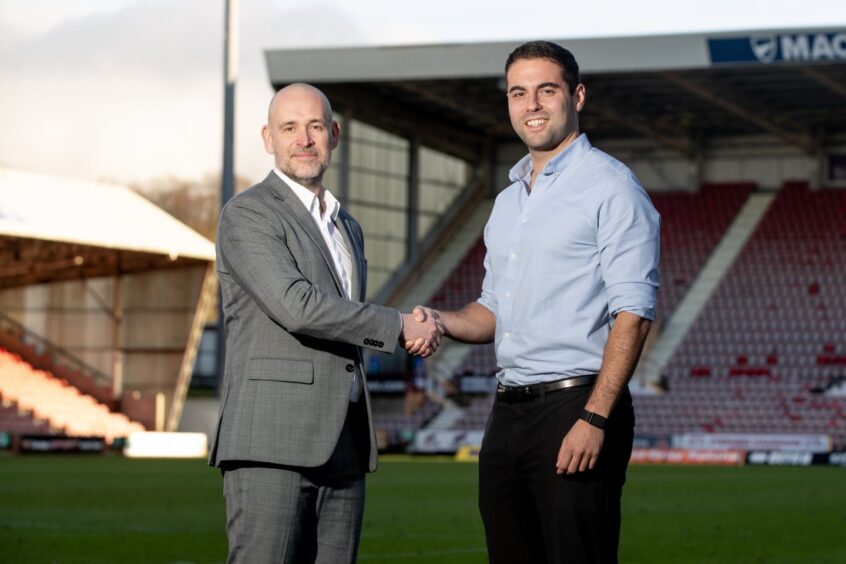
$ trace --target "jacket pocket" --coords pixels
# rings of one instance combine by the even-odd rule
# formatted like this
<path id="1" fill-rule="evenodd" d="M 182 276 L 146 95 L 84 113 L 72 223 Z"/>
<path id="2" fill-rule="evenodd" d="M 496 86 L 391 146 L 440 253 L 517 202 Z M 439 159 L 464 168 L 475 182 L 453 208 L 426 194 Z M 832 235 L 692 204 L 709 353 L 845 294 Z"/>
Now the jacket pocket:
<path id="1" fill-rule="evenodd" d="M 263 380 L 309 384 L 312 384 L 314 380 L 314 373 L 313 362 L 306 360 L 297 360 L 274 358 L 254 358 L 249 361 L 247 373 L 249 380 Z"/>

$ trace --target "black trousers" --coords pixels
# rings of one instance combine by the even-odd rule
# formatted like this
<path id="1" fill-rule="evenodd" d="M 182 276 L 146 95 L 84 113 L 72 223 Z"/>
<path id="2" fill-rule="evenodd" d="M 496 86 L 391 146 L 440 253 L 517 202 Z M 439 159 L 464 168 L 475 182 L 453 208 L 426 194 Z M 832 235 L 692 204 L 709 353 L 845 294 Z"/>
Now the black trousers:
<path id="1" fill-rule="evenodd" d="M 620 505 L 627 466 L 631 455 L 634 425 L 631 397 L 627 389 L 608 420 L 601 454 L 594 469 L 572 475 L 556 475 L 555 466 L 562 439 L 578 418 L 591 392 L 591 385 L 562 390 L 522 403 L 495 402 L 480 451 L 479 474 L 479 505 L 485 529 L 490 564 L 595 563 L 616 563 L 621 519 Z"/>

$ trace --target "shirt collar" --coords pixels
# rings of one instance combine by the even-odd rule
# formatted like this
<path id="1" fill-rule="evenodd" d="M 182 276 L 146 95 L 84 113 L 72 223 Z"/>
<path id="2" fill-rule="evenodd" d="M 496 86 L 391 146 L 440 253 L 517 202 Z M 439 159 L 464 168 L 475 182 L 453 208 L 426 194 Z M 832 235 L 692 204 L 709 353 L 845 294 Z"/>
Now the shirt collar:
<path id="1" fill-rule="evenodd" d="M 577 137 L 574 141 L 551 159 L 544 168 L 542 174 L 549 175 L 561 172 L 570 164 L 576 160 L 585 152 L 592 147 L 584 133 Z M 527 154 L 509 170 L 509 178 L 511 182 L 516 182 L 522 180 L 527 182 L 532 170 L 532 163 L 531 154 Z"/>
<path id="2" fill-rule="evenodd" d="M 282 172 L 279 168 L 274 168 L 274 172 L 290 187 L 306 208 L 312 214 L 314 214 L 315 208 L 319 205 L 317 196 L 312 191 L 293 180 Z M 336 220 L 340 210 L 340 203 L 328 189 L 324 188 L 324 202 L 332 220 Z"/>

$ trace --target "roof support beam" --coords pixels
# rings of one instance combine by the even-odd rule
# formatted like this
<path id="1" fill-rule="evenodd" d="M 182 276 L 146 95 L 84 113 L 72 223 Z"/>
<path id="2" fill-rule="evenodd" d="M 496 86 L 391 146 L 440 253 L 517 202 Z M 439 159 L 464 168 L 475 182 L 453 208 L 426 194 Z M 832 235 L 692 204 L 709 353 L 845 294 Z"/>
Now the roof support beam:
<path id="1" fill-rule="evenodd" d="M 417 83 L 413 83 L 397 82 L 394 86 L 435 104 L 447 108 L 467 117 L 470 121 L 474 121 L 489 131 L 494 131 L 502 126 L 500 122 L 486 113 L 472 110 L 476 106 L 458 101 L 455 97 L 446 96 L 436 92 L 431 89 Z"/>
<path id="2" fill-rule="evenodd" d="M 808 77 L 823 85 L 833 92 L 839 94 L 841 97 L 846 98 L 846 85 L 844 85 L 817 69 L 812 67 L 805 66 L 799 67 L 799 71 Z"/>
<path id="3" fill-rule="evenodd" d="M 452 126 L 431 115 L 421 115 L 415 111 L 369 89 L 365 91 L 355 85 L 346 84 L 328 85 L 321 86 L 324 92 L 331 101 L 334 108 L 342 113 L 351 109 L 356 119 L 405 138 L 417 138 L 422 145 L 450 154 L 471 163 L 478 163 L 482 157 L 479 150 L 487 140 L 486 136 L 475 134 L 467 130 Z"/>
<path id="4" fill-rule="evenodd" d="M 806 133 L 797 133 L 793 130 L 780 127 L 765 117 L 756 113 L 749 108 L 739 103 L 730 101 L 726 96 L 714 93 L 705 87 L 675 73 L 663 73 L 663 77 L 669 82 L 694 94 L 720 108 L 745 120 L 763 130 L 787 142 L 800 148 L 808 154 L 813 156 L 818 153 L 817 143 Z M 801 131 L 801 127 L 796 126 L 795 131 Z"/>
<path id="5" fill-rule="evenodd" d="M 595 103 L 591 105 L 592 111 L 600 115 L 604 118 L 621 124 L 666 148 L 680 153 L 690 160 L 696 159 L 696 149 L 690 139 L 680 133 L 672 135 L 666 134 L 642 120 L 629 116 L 625 116 L 619 112 L 611 108 Z"/>
<path id="6" fill-rule="evenodd" d="M 0 289 L 10 288 L 42 283 L 117 275 L 121 273 L 129 273 L 176 268 L 201 264 L 201 260 L 181 257 L 173 260 L 168 256 L 75 244 L 71 244 L 44 240 L 0 236 L 0 256 L 9 259 L 0 262 Z"/>

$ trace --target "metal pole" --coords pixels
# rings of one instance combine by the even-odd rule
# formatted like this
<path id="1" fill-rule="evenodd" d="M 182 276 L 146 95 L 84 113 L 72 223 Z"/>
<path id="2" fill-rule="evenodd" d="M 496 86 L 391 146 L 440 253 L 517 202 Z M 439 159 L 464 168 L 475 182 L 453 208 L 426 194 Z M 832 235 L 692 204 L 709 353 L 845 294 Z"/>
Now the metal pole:
<path id="1" fill-rule="evenodd" d="M 113 344 L 113 380 L 112 385 L 114 400 L 118 402 L 122 402 L 123 386 L 123 378 L 125 355 L 124 356 L 125 344 L 124 309 L 123 304 L 123 281 L 121 273 L 119 271 L 114 278 L 114 291 L 112 309 L 112 317 L 114 321 Z"/>
<path id="2" fill-rule="evenodd" d="M 418 258 L 419 245 L 418 234 L 419 194 L 419 162 L 420 144 L 417 138 L 409 138 L 408 159 L 408 179 L 407 186 L 408 204 L 406 240 L 406 262 L 411 263 Z"/>
<path id="3" fill-rule="evenodd" d="M 348 112 L 343 115 L 343 129 L 339 149 L 339 184 L 338 188 L 339 192 L 339 200 L 342 206 L 349 209 L 350 160 L 350 150 L 352 142 L 352 112 Z"/>
<path id="4" fill-rule="evenodd" d="M 226 0 L 226 12 L 224 38 L 225 42 L 224 51 L 224 130 L 222 176 L 221 182 L 222 188 L 222 206 L 234 195 L 234 111 L 235 89 L 238 72 L 238 8 L 239 0 Z"/>
<path id="5" fill-rule="evenodd" d="M 235 89 L 238 71 L 238 18 L 239 0 L 225 0 L 224 59 L 224 120 L 223 157 L 221 177 L 221 209 L 234 194 L 234 115 Z M 225 332 L 221 293 L 218 291 L 217 351 L 216 360 L 217 386 L 219 392 L 221 387 L 225 361 Z"/>

